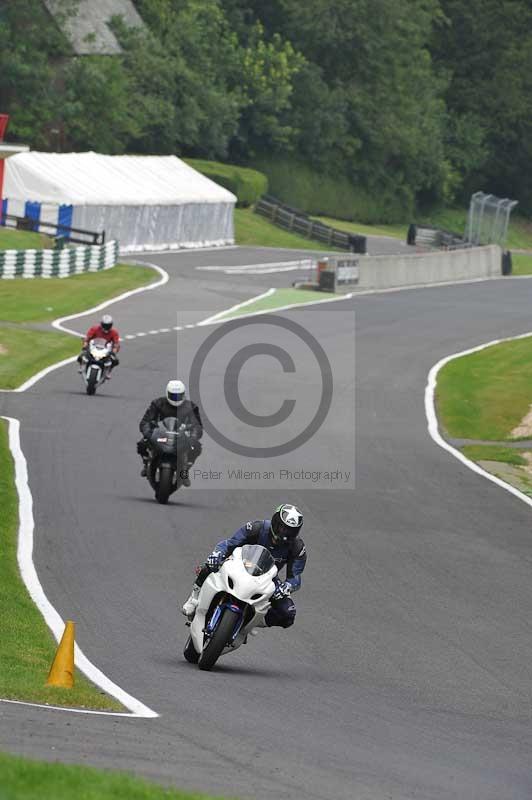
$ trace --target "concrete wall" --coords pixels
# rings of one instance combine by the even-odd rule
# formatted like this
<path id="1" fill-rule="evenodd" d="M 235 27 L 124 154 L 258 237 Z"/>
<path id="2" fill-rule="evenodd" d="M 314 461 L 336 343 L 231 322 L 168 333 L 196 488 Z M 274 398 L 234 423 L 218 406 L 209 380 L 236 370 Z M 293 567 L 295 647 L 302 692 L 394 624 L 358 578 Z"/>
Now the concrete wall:
<path id="1" fill-rule="evenodd" d="M 496 245 L 489 246 L 400 256 L 391 256 L 359 257 L 358 261 L 360 277 L 357 286 L 350 288 L 371 289 L 382 289 L 420 284 L 449 282 L 480 278 L 501 276 L 501 249 Z"/>

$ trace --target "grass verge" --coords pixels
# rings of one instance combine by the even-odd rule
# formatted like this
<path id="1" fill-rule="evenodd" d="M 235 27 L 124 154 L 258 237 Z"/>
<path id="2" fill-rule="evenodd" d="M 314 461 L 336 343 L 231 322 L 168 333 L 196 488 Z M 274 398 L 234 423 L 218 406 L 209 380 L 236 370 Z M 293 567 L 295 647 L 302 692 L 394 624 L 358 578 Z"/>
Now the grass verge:
<path id="1" fill-rule="evenodd" d="M 436 400 L 439 417 L 447 433 L 453 437 L 487 440 L 502 440 L 510 438 L 511 431 L 515 428 L 527 413 L 532 399 L 532 371 L 530 365 L 532 358 L 532 337 L 502 343 L 472 354 L 455 359 L 443 367 L 438 376 L 436 391 Z"/>
<path id="2" fill-rule="evenodd" d="M 532 255 L 529 255 L 512 253 L 512 275 L 532 275 Z"/>
<path id="3" fill-rule="evenodd" d="M 43 234 L 32 232 L 13 230 L 0 227 L 0 250 L 11 249 L 48 249 L 53 247 L 53 242 L 51 238 Z"/>
<path id="4" fill-rule="evenodd" d="M 17 563 L 18 499 L 13 477 L 13 464 L 8 445 L 7 424 L 0 420 L 0 506 L 2 510 L 2 539 L 0 565 L 0 610 L 2 646 L 0 650 L 0 697 L 63 706 L 123 711 L 121 704 L 107 696 L 76 671 L 75 685 L 71 690 L 44 686 L 56 648 L 55 641 L 43 622 L 42 616 L 31 599 L 20 577 Z M 2 790 L 6 788 L 2 769 Z"/>
<path id="5" fill-rule="evenodd" d="M 22 327 L 0 327 L 0 389 L 15 389 L 37 372 L 47 366 L 79 353 L 80 349 L 80 341 L 69 335 L 60 333 L 36 331 Z"/>
<path id="6" fill-rule="evenodd" d="M 307 249 L 331 252 L 331 248 L 316 240 L 306 238 L 285 230 L 274 225 L 265 218 L 255 213 L 250 209 L 236 208 L 234 215 L 236 244 L 244 246 L 259 246 L 296 249 Z"/>
<path id="7" fill-rule="evenodd" d="M 466 457 L 474 461 L 492 461 L 501 462 L 518 466 L 526 466 L 527 462 L 519 452 L 515 449 L 492 445 L 467 445 L 462 448 L 462 451 Z"/>
<path id="8" fill-rule="evenodd" d="M 68 278 L 0 280 L 0 389 L 15 389 L 33 374 L 45 367 L 79 352 L 80 342 L 70 335 L 49 331 L 41 331 L 24 327 L 24 323 L 44 323 L 61 316 L 83 311 L 130 290 L 152 283 L 157 277 L 151 268 L 123 264 L 106 271 L 82 274 Z"/>
<path id="9" fill-rule="evenodd" d="M 331 294 L 310 290 L 286 288 L 276 288 L 272 294 L 245 305 L 234 311 L 229 311 L 225 314 L 219 317 L 220 320 L 225 319 L 231 319 L 246 314 L 262 311 L 273 311 L 287 305 L 294 305 L 321 301 L 335 297 Z"/>
<path id="10" fill-rule="evenodd" d="M 13 800 L 26 800 L 32 796 L 41 800 L 70 800 L 75 797 L 81 797 L 85 800 L 215 800 L 206 795 L 192 794 L 162 787 L 122 773 L 102 771 L 90 767 L 72 766 L 29 760 L 14 756 L 0 754 L 0 771 L 2 778 L 1 796 Z"/>
<path id="11" fill-rule="evenodd" d="M 68 278 L 30 279 L 20 278 L 0 281 L 0 322 L 44 322 L 72 313 L 81 312 L 126 291 L 135 289 L 155 281 L 158 277 L 152 268 L 123 264 L 118 264 L 112 269 L 77 275 Z"/>

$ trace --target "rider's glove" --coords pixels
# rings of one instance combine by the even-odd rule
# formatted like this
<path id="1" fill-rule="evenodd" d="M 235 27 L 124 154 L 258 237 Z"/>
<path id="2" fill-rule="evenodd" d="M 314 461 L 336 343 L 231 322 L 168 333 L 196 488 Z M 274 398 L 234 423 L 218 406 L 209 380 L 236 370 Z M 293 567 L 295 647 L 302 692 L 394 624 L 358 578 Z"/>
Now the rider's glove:
<path id="1" fill-rule="evenodd" d="M 276 587 L 272 597 L 273 600 L 280 600 L 286 597 L 290 596 L 292 589 L 292 585 L 287 582 L 281 582 L 276 585 Z"/>
<path id="2" fill-rule="evenodd" d="M 218 570 L 225 559 L 225 555 L 220 551 L 215 550 L 211 553 L 207 559 L 207 566 L 212 570 Z"/>

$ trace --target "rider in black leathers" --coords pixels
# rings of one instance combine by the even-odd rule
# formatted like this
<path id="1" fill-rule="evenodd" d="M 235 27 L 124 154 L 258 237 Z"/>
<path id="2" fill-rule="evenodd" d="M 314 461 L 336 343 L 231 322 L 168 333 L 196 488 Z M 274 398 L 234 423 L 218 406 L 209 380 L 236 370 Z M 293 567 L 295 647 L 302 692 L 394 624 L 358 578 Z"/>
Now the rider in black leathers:
<path id="1" fill-rule="evenodd" d="M 160 421 L 168 417 L 176 417 L 179 423 L 183 423 L 190 426 L 189 449 L 187 459 L 187 473 L 183 479 L 184 486 L 190 486 L 190 480 L 188 474 L 188 470 L 200 455 L 202 449 L 199 441 L 203 434 L 203 428 L 200 413 L 197 405 L 185 398 L 186 387 L 181 380 L 170 380 L 167 385 L 166 396 L 160 397 L 153 400 L 140 421 L 139 427 L 143 437 L 137 444 L 137 451 L 142 457 L 144 464 L 141 475 L 146 477 L 146 468 L 149 457 L 148 445 L 151 434 Z"/>

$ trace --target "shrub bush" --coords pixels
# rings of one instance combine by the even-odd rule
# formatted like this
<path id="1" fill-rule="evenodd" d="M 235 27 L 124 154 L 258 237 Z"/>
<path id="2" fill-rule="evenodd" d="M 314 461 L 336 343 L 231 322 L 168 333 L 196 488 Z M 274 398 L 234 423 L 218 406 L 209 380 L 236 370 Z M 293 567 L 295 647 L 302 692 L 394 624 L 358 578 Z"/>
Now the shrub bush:
<path id="1" fill-rule="evenodd" d="M 355 220 L 362 223 L 389 223 L 410 221 L 413 213 L 413 204 L 410 198 L 406 197 L 371 194 L 364 188 L 353 184 L 343 175 L 334 176 L 317 172 L 308 164 L 295 160 L 279 157 L 260 156 L 256 159 L 254 165 L 264 172 L 268 179 L 270 193 L 287 204 L 312 214 L 347 220 Z"/>
<path id="2" fill-rule="evenodd" d="M 264 174 L 254 169 L 199 159 L 184 158 L 183 160 L 192 167 L 200 172 L 210 179 L 227 189 L 238 197 L 237 207 L 245 207 L 251 205 L 257 201 L 259 197 L 268 192 L 268 179 Z"/>

